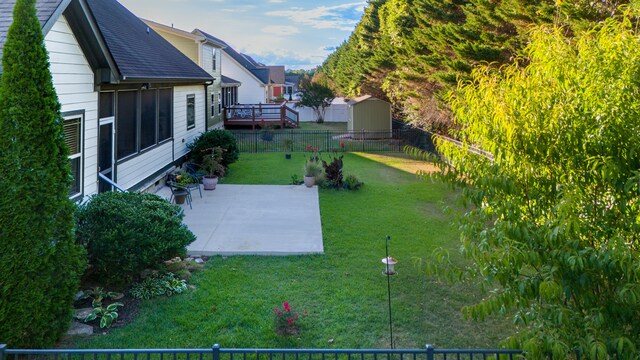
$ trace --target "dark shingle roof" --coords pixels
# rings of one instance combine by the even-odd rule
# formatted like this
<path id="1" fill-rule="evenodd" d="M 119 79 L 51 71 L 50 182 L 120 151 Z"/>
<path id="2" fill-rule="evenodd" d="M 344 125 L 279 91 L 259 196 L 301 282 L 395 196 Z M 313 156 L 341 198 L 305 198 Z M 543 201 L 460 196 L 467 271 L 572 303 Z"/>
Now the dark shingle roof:
<path id="1" fill-rule="evenodd" d="M 285 82 L 293 84 L 298 85 L 300 81 L 300 75 L 286 75 L 285 78 Z"/>
<path id="2" fill-rule="evenodd" d="M 221 77 L 221 81 L 223 85 L 230 85 L 237 84 L 241 84 L 241 82 L 239 81 L 223 75 Z"/>
<path id="3" fill-rule="evenodd" d="M 17 0 L 0 0 L 0 59 L 2 58 L 4 45 L 9 27 L 13 21 L 13 9 Z M 39 21 L 43 28 L 55 13 L 56 15 L 56 11 L 64 0 L 37 0 L 36 5 L 36 11 Z M 2 65 L 0 60 L 0 75 L 2 72 Z"/>
<path id="4" fill-rule="evenodd" d="M 115 0 L 88 0 L 86 1 L 109 51 L 114 60 L 123 81 L 133 80 L 212 81 L 212 77 L 144 23 L 137 17 Z"/>
<path id="5" fill-rule="evenodd" d="M 192 33 L 198 33 L 203 36 L 209 41 L 213 43 L 216 43 L 223 48 L 228 47 L 228 44 L 227 44 L 222 40 L 203 31 L 197 28 L 192 31 Z"/>

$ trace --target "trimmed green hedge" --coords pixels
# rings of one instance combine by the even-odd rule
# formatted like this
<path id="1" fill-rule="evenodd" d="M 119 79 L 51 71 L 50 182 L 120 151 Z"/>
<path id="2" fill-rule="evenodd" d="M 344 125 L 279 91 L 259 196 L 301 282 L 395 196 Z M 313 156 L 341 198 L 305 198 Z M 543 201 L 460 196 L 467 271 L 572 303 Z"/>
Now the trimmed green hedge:
<path id="1" fill-rule="evenodd" d="M 205 154 L 205 150 L 219 146 L 224 149 L 222 165 L 226 167 L 230 164 L 238 160 L 239 156 L 239 148 L 238 148 L 235 136 L 229 131 L 220 129 L 206 131 L 197 137 L 189 144 L 187 146 L 190 151 L 190 157 L 193 162 L 197 164 L 202 164 L 203 155 Z"/>
<path id="2" fill-rule="evenodd" d="M 184 216 L 179 207 L 154 194 L 138 193 L 108 192 L 93 196 L 88 203 L 79 207 L 77 214 L 77 228 L 76 233 L 78 242 L 86 247 L 90 266 L 90 275 L 109 285 L 124 285 L 134 280 L 142 270 L 156 266 L 163 261 L 186 253 L 186 246 L 195 240 L 195 235 L 181 222 Z"/>

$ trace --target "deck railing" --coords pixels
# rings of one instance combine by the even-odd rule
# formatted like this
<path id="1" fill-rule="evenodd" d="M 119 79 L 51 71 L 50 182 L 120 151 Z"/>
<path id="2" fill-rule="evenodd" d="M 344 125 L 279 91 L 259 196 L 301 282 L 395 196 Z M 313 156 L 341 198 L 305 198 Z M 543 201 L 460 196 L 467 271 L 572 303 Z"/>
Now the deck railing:
<path id="1" fill-rule="evenodd" d="M 446 360 L 503 359 L 507 360 L 520 359 L 522 352 L 518 350 L 490 350 L 436 349 L 429 344 L 422 349 L 225 349 L 216 344 L 211 349 L 90 349 L 86 350 L 72 349 L 40 350 L 27 350 L 7 349 L 5 345 L 0 345 L 0 360 L 168 360 L 333 360 Z"/>
<path id="2" fill-rule="evenodd" d="M 232 125 L 241 126 L 251 126 L 253 129 L 276 125 L 282 128 L 289 127 L 298 127 L 299 123 L 299 116 L 298 112 L 288 106 L 286 102 L 281 104 L 250 104 L 236 105 L 228 107 L 223 110 L 223 118 L 226 126 Z"/>

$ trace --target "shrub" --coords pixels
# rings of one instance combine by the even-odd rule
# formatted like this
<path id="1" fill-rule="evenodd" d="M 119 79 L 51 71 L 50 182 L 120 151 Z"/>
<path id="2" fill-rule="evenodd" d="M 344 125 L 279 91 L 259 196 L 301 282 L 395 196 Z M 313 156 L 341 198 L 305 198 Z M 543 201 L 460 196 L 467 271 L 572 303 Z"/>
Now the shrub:
<path id="1" fill-rule="evenodd" d="M 51 347 L 68 328 L 72 314 L 73 295 L 78 291 L 80 277 L 85 267 L 83 249 L 74 242 L 73 227 L 74 206 L 68 198 L 70 187 L 70 169 L 59 104 L 51 79 L 48 59 L 34 0 L 17 0 L 9 9 L 13 8 L 13 22 L 6 37 L 2 62 L 4 71 L 1 78 L 0 93 L 0 186 L 4 191 L 0 202 L 0 341 L 12 348 L 34 348 Z"/>
<path id="2" fill-rule="evenodd" d="M 238 160 L 239 156 L 239 151 L 235 137 L 232 133 L 226 130 L 216 129 L 204 132 L 193 140 L 187 147 L 191 151 L 190 156 L 192 161 L 197 164 L 202 164 L 203 158 L 207 149 L 218 147 L 224 148 L 222 165 L 226 167 L 230 164 Z"/>
<path id="3" fill-rule="evenodd" d="M 183 254 L 187 245 L 194 241 L 195 237 L 182 222 L 183 216 L 180 208 L 153 194 L 108 192 L 93 196 L 89 202 L 78 209 L 77 218 L 77 241 L 86 247 L 92 275 L 111 284 L 121 285 L 130 282 L 145 268 L 156 266 L 164 260 Z"/>
<path id="4" fill-rule="evenodd" d="M 343 187 L 343 171 L 342 173 L 343 165 L 343 157 L 342 155 L 338 157 L 334 156 L 332 162 L 328 163 L 322 159 L 322 164 L 324 168 L 327 186 L 339 189 Z"/>
<path id="5" fill-rule="evenodd" d="M 356 176 L 350 174 L 346 176 L 344 180 L 343 187 L 348 190 L 359 190 L 362 185 L 364 185 L 364 183 L 359 181 Z"/>
<path id="6" fill-rule="evenodd" d="M 170 296 L 174 294 L 179 294 L 187 290 L 187 288 L 185 280 L 180 279 L 172 273 L 167 273 L 163 276 L 153 275 L 149 276 L 142 281 L 133 285 L 130 291 L 131 296 L 137 299 L 149 299 L 154 297 L 163 295 Z"/>

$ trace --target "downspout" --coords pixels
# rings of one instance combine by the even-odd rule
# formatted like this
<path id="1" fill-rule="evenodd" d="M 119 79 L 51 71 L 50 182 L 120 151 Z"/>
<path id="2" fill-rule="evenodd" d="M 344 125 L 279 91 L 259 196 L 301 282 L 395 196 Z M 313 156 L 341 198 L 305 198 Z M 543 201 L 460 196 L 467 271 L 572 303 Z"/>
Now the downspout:
<path id="1" fill-rule="evenodd" d="M 205 96 L 204 107 L 205 105 L 205 132 L 208 131 L 210 124 L 211 118 L 209 113 L 210 107 L 209 109 L 207 105 L 210 100 L 210 97 L 208 93 L 208 87 L 212 85 L 215 81 L 215 77 L 214 80 L 205 82 L 204 86 Z"/>

